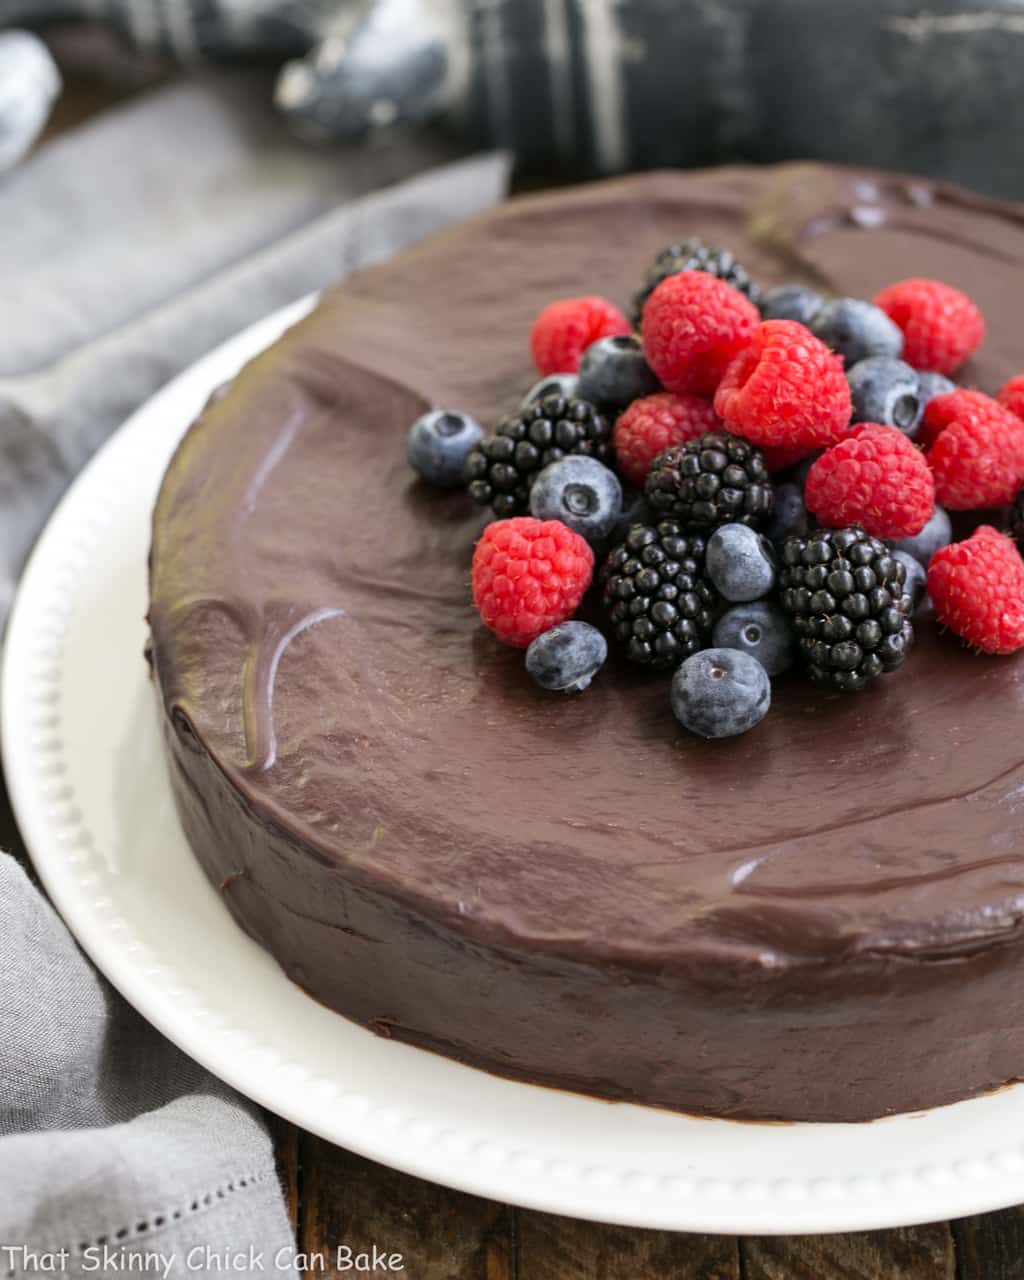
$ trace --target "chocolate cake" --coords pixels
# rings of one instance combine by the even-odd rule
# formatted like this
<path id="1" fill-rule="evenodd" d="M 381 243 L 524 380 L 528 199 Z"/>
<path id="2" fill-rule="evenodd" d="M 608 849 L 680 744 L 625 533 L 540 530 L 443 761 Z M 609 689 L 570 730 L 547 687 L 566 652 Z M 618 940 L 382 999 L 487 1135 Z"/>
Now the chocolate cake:
<path id="1" fill-rule="evenodd" d="M 1023 363 L 1024 211 L 931 182 L 810 166 L 644 176 L 518 200 L 343 283 L 312 315 L 251 364 L 191 428 L 168 469 L 155 512 L 151 564 L 152 654 L 174 791 L 188 840 L 236 919 L 318 1001 L 379 1032 L 509 1076 L 601 1096 L 720 1116 L 849 1122 L 950 1102 L 1024 1076 L 1024 750 L 1017 718 L 1024 707 L 1024 661 L 977 656 L 925 618 L 906 666 L 857 696 L 823 691 L 793 676 L 776 682 L 771 715 L 748 736 L 709 743 L 686 734 L 667 713 L 665 679 L 612 660 L 584 697 L 542 695 L 523 674 L 522 656 L 485 633 L 469 598 L 469 563 L 484 517 L 463 493 L 428 491 L 406 467 L 404 439 L 410 423 L 431 405 L 458 408 L 492 424 L 533 381 L 525 343 L 532 318 L 552 298 L 596 291 L 624 305 L 661 246 L 688 234 L 731 248 L 763 285 L 799 279 L 826 291 L 867 297 L 900 276 L 933 275 L 967 290 L 989 318 L 989 340 L 962 379 L 990 391 Z"/>

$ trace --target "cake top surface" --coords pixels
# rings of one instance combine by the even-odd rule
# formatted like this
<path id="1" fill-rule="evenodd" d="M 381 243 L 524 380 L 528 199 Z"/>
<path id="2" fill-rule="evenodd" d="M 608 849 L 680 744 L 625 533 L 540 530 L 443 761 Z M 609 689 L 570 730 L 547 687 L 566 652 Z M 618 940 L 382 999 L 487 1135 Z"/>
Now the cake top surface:
<path id="1" fill-rule="evenodd" d="M 776 683 L 771 715 L 747 736 L 710 743 L 686 735 L 667 710 L 667 679 L 612 660 L 583 698 L 544 696 L 523 675 L 521 653 L 501 647 L 480 625 L 469 594 L 469 561 L 484 518 L 465 495 L 427 491 L 408 470 L 403 442 L 411 421 L 428 407 L 460 408 L 488 424 L 513 408 L 533 379 L 525 340 L 535 313 L 552 298 L 594 291 L 626 305 L 650 258 L 666 243 L 692 234 L 734 250 L 762 284 L 800 280 L 828 292 L 868 296 L 903 275 L 934 275 L 968 291 L 989 319 L 989 339 L 961 380 L 990 392 L 1018 368 L 1024 273 L 1024 211 L 923 180 L 796 165 L 643 176 L 513 201 L 384 265 L 352 276 L 276 346 L 252 363 L 188 433 L 168 472 L 154 517 L 151 618 L 156 674 L 166 708 L 209 752 L 243 798 L 266 822 L 304 841 L 312 858 L 345 865 L 349 879 L 387 890 L 424 916 L 494 942 L 526 940 L 567 954 L 647 965 L 691 964 L 727 954 L 752 966 L 854 961 L 859 952 L 944 960 L 1017 933 L 1024 910 L 1024 754 L 1015 725 L 1024 699 L 1024 659 L 976 657 L 925 619 L 906 666 L 856 697 L 826 692 L 789 677 Z"/>

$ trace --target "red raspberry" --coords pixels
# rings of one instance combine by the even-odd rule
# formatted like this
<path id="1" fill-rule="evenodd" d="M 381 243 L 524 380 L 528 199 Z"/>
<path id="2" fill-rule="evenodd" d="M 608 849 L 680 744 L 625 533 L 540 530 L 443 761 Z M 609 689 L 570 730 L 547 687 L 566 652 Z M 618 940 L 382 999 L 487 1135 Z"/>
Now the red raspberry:
<path id="1" fill-rule="evenodd" d="M 728 363 L 749 341 L 758 322 L 758 311 L 743 294 L 705 271 L 687 270 L 666 278 L 653 291 L 643 307 L 642 332 L 644 350 L 649 365 L 667 390 L 710 396 L 718 385 Z"/>
<path id="2" fill-rule="evenodd" d="M 916 438 L 918 444 L 926 449 L 934 444 L 942 432 L 949 426 L 959 421 L 973 420 L 978 417 L 987 417 L 993 410 L 998 413 L 998 404 L 983 392 L 958 387 L 955 391 L 941 394 L 928 402 Z"/>
<path id="3" fill-rule="evenodd" d="M 923 442 L 932 444 L 926 456 L 934 474 L 937 500 L 948 509 L 965 510 L 1000 506 L 1012 500 L 1024 479 L 1024 422 L 1001 404 L 981 392 L 961 389 L 935 398 L 927 405 L 922 434 Z"/>
<path id="4" fill-rule="evenodd" d="M 890 285 L 876 296 L 873 303 L 888 314 L 904 335 L 903 359 L 914 367 L 949 375 L 979 348 L 985 336 L 985 322 L 979 310 L 967 295 L 951 286 L 935 280 L 912 278 Z"/>
<path id="5" fill-rule="evenodd" d="M 473 598 L 484 624 L 503 642 L 518 648 L 526 648 L 536 637 L 573 616 L 592 579 L 594 554 L 584 539 L 559 521 L 542 521 L 528 516 L 494 521 L 484 531 L 475 548 L 472 565 Z"/>
<path id="6" fill-rule="evenodd" d="M 654 458 L 664 450 L 721 427 L 721 422 L 708 401 L 695 395 L 664 392 L 637 399 L 619 416 L 614 428 L 613 437 L 618 469 L 623 478 L 635 487 L 642 487 Z"/>
<path id="7" fill-rule="evenodd" d="M 561 372 L 576 373 L 582 356 L 588 346 L 603 337 L 630 334 L 630 323 L 619 309 L 598 295 L 553 302 L 542 310 L 534 323 L 530 337 L 531 354 L 538 371 L 545 376 Z"/>
<path id="8" fill-rule="evenodd" d="M 997 392 L 996 400 L 1018 416 L 1024 418 L 1024 372 L 1012 378 Z"/>
<path id="9" fill-rule="evenodd" d="M 832 444 L 847 431 L 853 411 L 842 357 L 832 353 L 828 347 L 797 321 L 770 320 L 759 324 L 750 346 L 731 362 L 715 397 L 715 409 L 728 428 L 757 444 L 811 449 Z"/>
<path id="10" fill-rule="evenodd" d="M 806 507 L 827 527 L 842 528 L 856 523 L 875 538 L 900 539 L 919 533 L 935 510 L 935 484 L 923 455 L 907 437 L 894 427 L 870 423 L 856 425 L 848 435 L 821 455 L 809 469 L 805 489 Z"/>
<path id="11" fill-rule="evenodd" d="M 927 574 L 927 586 L 937 618 L 973 646 L 992 654 L 1009 654 L 1024 646 L 1024 563 L 1012 539 L 988 525 L 982 525 L 965 541 L 946 546 L 932 555 Z"/>

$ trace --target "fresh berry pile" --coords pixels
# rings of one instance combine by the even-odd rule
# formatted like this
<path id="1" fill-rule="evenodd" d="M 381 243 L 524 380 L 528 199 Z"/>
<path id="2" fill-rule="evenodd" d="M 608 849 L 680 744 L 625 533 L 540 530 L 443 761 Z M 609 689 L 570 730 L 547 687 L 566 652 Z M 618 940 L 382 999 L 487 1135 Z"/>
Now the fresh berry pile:
<path id="1" fill-rule="evenodd" d="M 586 690 L 607 660 L 610 641 L 625 660 L 672 674 L 669 703 L 679 723 L 704 738 L 729 737 L 753 728 L 769 711 L 773 681 L 792 669 L 833 691 L 856 692 L 900 667 L 912 652 L 915 614 L 930 609 L 936 622 L 986 654 L 1009 654 L 1024 646 L 1024 373 L 1008 381 L 993 397 L 949 380 L 985 338 L 984 318 L 965 293 L 938 281 L 911 279 L 892 284 L 874 299 L 826 298 L 797 282 L 760 290 L 730 251 L 692 239 L 668 246 L 654 261 L 632 302 L 636 333 L 619 307 L 597 295 L 551 302 L 538 316 L 528 340 L 540 379 L 488 437 L 468 414 L 435 409 L 412 424 L 408 460 L 423 480 L 442 489 L 462 486 L 493 514 L 472 555 L 472 595 L 481 619 L 500 641 L 526 650 L 525 669 L 541 689 L 574 694 Z M 955 542 L 948 510 L 978 513 L 971 536 Z M 1004 534 L 991 525 L 993 508 L 1007 508 Z"/>

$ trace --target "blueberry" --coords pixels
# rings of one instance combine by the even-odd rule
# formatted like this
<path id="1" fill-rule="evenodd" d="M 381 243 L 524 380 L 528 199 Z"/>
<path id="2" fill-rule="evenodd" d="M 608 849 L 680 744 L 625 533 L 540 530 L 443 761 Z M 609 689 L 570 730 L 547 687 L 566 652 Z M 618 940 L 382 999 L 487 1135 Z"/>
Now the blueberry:
<path id="1" fill-rule="evenodd" d="M 918 371 L 919 394 L 923 411 L 929 402 L 936 397 L 956 390 L 958 385 L 944 375 L 931 371 Z"/>
<path id="2" fill-rule="evenodd" d="M 530 512 L 535 518 L 543 520 L 559 520 L 591 542 L 599 542 L 607 537 L 619 519 L 622 507 L 622 490 L 619 480 L 612 471 L 594 458 L 574 455 L 549 464 L 537 476 L 530 491 Z"/>
<path id="3" fill-rule="evenodd" d="M 921 602 L 926 591 L 927 576 L 925 567 L 911 554 L 905 551 L 897 549 L 893 551 L 893 558 L 906 566 L 906 572 L 905 591 L 910 595 L 912 602 L 912 608 L 916 609 Z"/>
<path id="4" fill-rule="evenodd" d="M 769 676 L 778 675 L 792 665 L 795 655 L 795 636 L 786 613 L 776 604 L 764 600 L 734 605 L 724 613 L 714 627 L 712 637 L 715 648 L 735 649 L 748 654 L 759 661 Z"/>
<path id="5" fill-rule="evenodd" d="M 466 458 L 470 451 L 483 437 L 482 428 L 474 419 L 463 413 L 439 410 L 424 414 L 413 423 L 408 436 L 407 454 L 410 465 L 426 482 L 439 487 L 455 487 L 463 483 Z"/>
<path id="6" fill-rule="evenodd" d="M 952 540 L 952 528 L 950 518 L 945 509 L 937 504 L 932 516 L 920 532 L 910 537 L 892 543 L 894 551 L 901 551 L 907 553 L 926 569 L 931 558 L 938 550 L 948 545 Z"/>
<path id="7" fill-rule="evenodd" d="M 607 643 L 602 633 L 590 624 L 578 621 L 570 621 L 558 625 L 536 638 L 527 649 L 525 660 L 527 672 L 538 685 L 546 690 L 568 692 L 580 692 L 587 688 L 607 657 Z"/>
<path id="8" fill-rule="evenodd" d="M 714 648 L 701 651 L 688 658 L 676 671 L 671 685 L 671 705 L 676 718 L 690 731 L 706 738 L 723 738 L 743 733 L 755 726 L 767 714 L 771 699 L 771 687 L 767 672 L 757 659 L 742 651 L 728 648 Z"/>
<path id="9" fill-rule="evenodd" d="M 911 439 L 915 438 L 919 430 L 923 411 L 918 373 L 901 359 L 883 356 L 873 356 L 860 361 L 847 371 L 853 406 L 852 421 L 878 423 L 895 427 Z"/>
<path id="10" fill-rule="evenodd" d="M 825 302 L 812 318 L 809 325 L 810 330 L 832 349 L 844 357 L 847 369 L 870 356 L 901 357 L 903 346 L 903 334 L 885 312 L 866 301 L 850 298 L 839 298 Z"/>
<path id="11" fill-rule="evenodd" d="M 765 533 L 772 543 L 778 545 L 785 541 L 789 536 L 805 535 L 811 527 L 811 520 L 804 501 L 802 484 L 794 482 L 786 482 L 776 486 L 773 514 Z"/>
<path id="12" fill-rule="evenodd" d="M 761 315 L 763 320 L 776 319 L 792 320 L 807 325 L 823 304 L 824 300 L 820 294 L 809 288 L 795 284 L 787 284 L 772 288 L 763 295 L 760 306 Z"/>
<path id="13" fill-rule="evenodd" d="M 775 552 L 767 538 L 747 526 L 734 523 L 721 526 L 713 532 L 707 544 L 706 567 L 711 581 L 726 600 L 738 602 L 760 599 L 771 590 L 775 582 Z"/>
<path id="14" fill-rule="evenodd" d="M 550 396 L 554 396 L 569 400 L 577 397 L 578 377 L 573 373 L 556 373 L 544 377 L 535 382 L 523 398 L 520 404 L 520 409 L 525 409 L 535 402 Z"/>
<path id="15" fill-rule="evenodd" d="M 635 400 L 658 391 L 660 384 L 646 362 L 639 340 L 633 334 L 602 338 L 588 347 L 582 355 L 579 370 L 578 396 L 601 407 L 624 408 Z"/>

